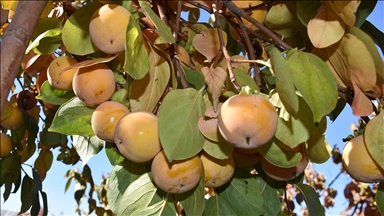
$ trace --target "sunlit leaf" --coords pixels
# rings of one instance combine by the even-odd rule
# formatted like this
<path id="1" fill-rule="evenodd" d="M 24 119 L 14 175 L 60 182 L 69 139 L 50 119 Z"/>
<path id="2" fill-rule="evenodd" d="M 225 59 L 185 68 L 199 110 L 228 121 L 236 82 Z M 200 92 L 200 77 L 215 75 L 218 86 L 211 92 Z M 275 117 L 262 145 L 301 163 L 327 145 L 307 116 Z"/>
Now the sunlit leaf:
<path id="1" fill-rule="evenodd" d="M 44 32 L 37 37 L 27 48 L 26 53 L 30 52 L 33 49 L 35 49 L 39 55 L 41 53 L 40 51 L 36 49 L 40 44 L 41 42 L 43 46 L 43 39 L 48 38 L 57 38 L 62 32 L 61 28 L 53 28 L 55 29 L 50 29 Z M 61 44 L 60 42 L 57 42 L 56 46 L 53 47 L 47 50 L 46 49 L 44 53 L 41 54 L 49 54 L 56 50 Z M 55 40 L 59 41 L 58 39 Z M 47 43 L 47 41 L 44 42 Z M 49 42 L 51 42 L 50 40 Z"/>
<path id="2" fill-rule="evenodd" d="M 159 118 L 159 135 L 161 143 L 168 160 L 181 160 L 189 158 L 197 154 L 202 149 L 204 142 L 204 138 L 198 128 L 198 119 L 204 115 L 204 107 L 201 93 L 194 89 L 188 88 L 189 89 L 174 90 L 167 94 L 160 107 L 158 116 Z"/>
<path id="3" fill-rule="evenodd" d="M 352 77 L 351 80 L 354 92 L 353 99 L 351 106 L 353 115 L 358 116 L 366 116 L 370 115 L 373 111 L 373 107 L 370 100 L 361 90 L 357 85 L 354 77 Z"/>
<path id="4" fill-rule="evenodd" d="M 50 104 L 59 105 L 60 105 L 66 102 L 70 99 L 74 97 L 76 95 L 72 92 L 74 91 L 63 91 L 55 89 L 50 85 L 48 81 L 45 81 L 42 85 L 40 92 L 40 94 L 36 96 L 36 98 Z"/>
<path id="5" fill-rule="evenodd" d="M 209 62 L 218 54 L 220 49 L 221 49 L 220 44 L 218 33 L 216 28 L 210 28 L 200 32 L 200 33 L 194 36 L 192 43 L 196 50 L 206 57 L 207 61 Z M 223 35 L 224 45 L 226 45 L 227 41 L 227 37 L 226 32 L 222 31 Z"/>
<path id="6" fill-rule="evenodd" d="M 376 73 L 375 64 L 373 59 L 369 51 L 363 42 L 353 35 L 349 33 L 346 33 L 340 42 L 340 43 L 328 48 L 329 57 L 332 64 L 338 64 L 338 68 L 335 68 L 339 75 L 342 79 L 348 86 L 352 87 L 351 82 L 351 78 L 354 77 L 357 85 L 362 91 L 368 91 L 373 90 L 376 82 Z M 360 52 L 356 52 L 357 49 Z"/>
<path id="7" fill-rule="evenodd" d="M 133 79 L 141 79 L 148 73 L 150 66 L 146 48 L 145 47 L 142 42 L 143 38 L 140 26 L 135 19 L 129 19 L 126 35 L 125 52 L 124 71 L 128 73 Z"/>
<path id="8" fill-rule="evenodd" d="M 147 173 L 142 175 L 138 178 L 129 184 L 127 188 L 118 201 L 117 208 L 115 212 L 118 215 L 139 215 L 138 213 L 145 210 L 149 210 L 147 208 L 153 197 L 157 191 L 157 187 L 153 183 Z"/>
<path id="9" fill-rule="evenodd" d="M 73 137 L 73 144 L 75 148 L 77 153 L 78 153 L 82 160 L 82 165 L 85 166 L 89 160 L 91 158 L 97 154 L 101 151 L 105 143 L 105 141 L 100 139 L 96 136 L 87 137 L 75 135 L 71 137 Z"/>
<path id="10" fill-rule="evenodd" d="M 347 33 L 349 33 L 353 35 L 358 39 L 363 42 L 371 55 L 373 59 L 375 66 L 377 77 L 377 83 L 381 83 L 384 84 L 384 63 L 382 57 L 379 52 L 374 41 L 373 40 L 369 35 L 360 29 L 356 27 L 348 27 L 347 29 Z M 362 4 L 365 2 L 364 0 Z"/>
<path id="11" fill-rule="evenodd" d="M 276 90 L 279 95 L 279 97 L 284 106 L 291 115 L 296 116 L 297 112 L 299 108 L 299 102 L 298 98 L 291 73 L 289 72 L 289 68 L 286 61 L 282 55 L 275 46 L 270 46 L 272 47 L 267 48 L 267 52 L 269 53 L 271 61 L 272 68 L 275 74 Z"/>
<path id="12" fill-rule="evenodd" d="M 264 23 L 267 27 L 280 35 L 284 38 L 288 38 L 294 36 L 296 32 L 298 32 L 300 27 L 302 26 L 302 25 L 296 15 L 296 4 L 293 2 L 283 2 L 285 3 L 281 3 L 275 4 L 270 8 L 266 17 Z"/>
<path id="13" fill-rule="evenodd" d="M 91 126 L 91 120 L 94 108 L 89 107 L 77 97 L 73 98 L 62 105 L 56 113 L 51 126 L 47 131 L 62 133 L 60 134 L 86 136 L 90 135 L 94 133 Z"/>
<path id="14" fill-rule="evenodd" d="M 370 154 L 376 163 L 383 169 L 384 169 L 384 157 L 383 159 L 384 151 L 384 135 L 383 131 L 384 125 L 384 109 L 381 109 L 379 114 L 372 119 L 370 120 L 365 129 L 364 136 L 364 140 L 367 148 Z"/>
<path id="15" fill-rule="evenodd" d="M 335 78 L 327 65 L 319 58 L 314 54 L 298 51 L 292 51 L 288 56 L 287 63 L 296 87 L 298 91 L 302 94 L 304 99 L 311 108 L 315 122 L 319 122 L 323 117 L 327 115 L 335 108 L 338 97 L 338 91 Z"/>
<path id="16" fill-rule="evenodd" d="M 216 189 L 216 191 L 228 204 L 233 211 L 240 215 L 248 215 L 250 211 L 254 215 L 261 215 L 264 213 L 263 204 L 264 201 L 258 186 L 255 180 L 249 172 L 242 172 L 239 176 L 239 170 L 236 170 L 234 175 L 232 179 L 226 184 Z"/>
<path id="17" fill-rule="evenodd" d="M 150 68 L 149 73 L 143 78 L 139 80 L 135 80 L 131 82 L 130 89 L 130 99 L 131 111 L 145 111 L 152 112 L 156 106 L 166 88 L 170 78 L 170 69 L 168 64 L 165 59 L 161 58 L 156 52 L 152 51 L 149 56 Z"/>
<path id="18" fill-rule="evenodd" d="M 71 15 L 65 23 L 63 30 L 62 36 L 63 44 L 65 45 L 68 52 L 78 55 L 86 55 L 94 52 L 98 50 L 93 44 L 89 32 L 89 24 L 92 16 L 95 11 L 103 5 L 100 1 L 94 1 L 93 2 L 89 2 L 86 6 L 82 7 Z"/>
<path id="19" fill-rule="evenodd" d="M 332 10 L 328 8 L 323 5 L 321 5 L 315 17 L 309 21 L 308 26 L 308 35 L 313 45 L 318 48 L 322 48 L 327 47 L 337 42 L 341 39 L 344 34 L 345 30 L 345 24 Z"/>
<path id="20" fill-rule="evenodd" d="M 140 6 L 143 10 L 144 14 L 152 21 L 156 28 L 159 32 L 159 36 L 156 40 L 156 43 L 160 44 L 165 43 L 175 43 L 175 39 L 172 34 L 170 30 L 167 26 L 154 12 L 149 6 L 147 2 L 145 1 L 139 1 Z"/>
<path id="21" fill-rule="evenodd" d="M 219 96 L 221 95 L 221 91 L 227 76 L 227 72 L 223 69 L 220 67 L 213 68 L 211 67 L 203 67 L 201 71 L 202 71 L 203 75 L 208 86 L 208 89 L 211 94 L 212 97 L 214 110 L 217 110 L 217 108 L 219 101 Z"/>
<path id="22" fill-rule="evenodd" d="M 184 193 L 179 194 L 175 194 L 175 199 L 180 202 L 181 206 L 182 205 L 186 215 L 202 215 L 203 212 L 205 208 L 205 200 L 204 196 L 205 192 L 204 181 L 205 178 L 203 173 L 198 184 L 191 190 Z"/>
<path id="23" fill-rule="evenodd" d="M 297 165 L 301 161 L 303 156 L 300 152 L 296 152 L 292 150 L 286 149 L 284 149 L 284 144 L 279 140 L 275 138 L 274 138 L 266 144 L 258 148 L 258 152 L 268 161 L 272 164 L 276 166 L 287 168 L 293 167 Z"/>
<path id="24" fill-rule="evenodd" d="M 116 212 L 119 205 L 120 199 L 130 184 L 148 171 L 144 164 L 135 163 L 127 160 L 124 160 L 123 162 L 114 166 L 110 174 L 108 184 L 108 192 L 107 194 L 108 202 L 113 212 Z"/>
<path id="25" fill-rule="evenodd" d="M 231 208 L 227 202 L 218 195 L 215 195 L 206 200 L 206 206 L 210 206 L 206 208 L 205 209 L 203 213 L 204 216 L 213 216 L 211 215 L 220 216 L 228 216 L 226 215 L 236 216 L 237 214 Z"/>
<path id="26" fill-rule="evenodd" d="M 359 0 L 354 0 L 350 1 L 322 1 L 323 4 L 328 8 L 332 10 L 339 17 L 349 26 L 353 26 L 355 23 L 356 18 L 355 14 L 359 5 L 361 1 Z"/>

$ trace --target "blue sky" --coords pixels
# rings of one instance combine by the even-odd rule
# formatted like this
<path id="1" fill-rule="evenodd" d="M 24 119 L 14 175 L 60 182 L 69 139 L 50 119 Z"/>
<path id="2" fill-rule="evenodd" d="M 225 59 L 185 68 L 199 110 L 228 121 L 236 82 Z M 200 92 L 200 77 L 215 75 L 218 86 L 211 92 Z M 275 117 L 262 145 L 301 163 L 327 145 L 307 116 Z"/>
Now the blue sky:
<path id="1" fill-rule="evenodd" d="M 47 176 L 43 183 L 43 189 L 48 195 L 49 215 L 76 215 L 75 211 L 76 203 L 74 196 L 74 181 L 71 185 L 67 192 L 63 193 L 67 179 L 63 175 L 69 170 L 75 168 L 82 170 L 82 165 L 80 162 L 73 166 L 66 165 L 60 162 L 54 161 L 50 170 L 47 174 Z M 326 134 L 326 139 L 332 146 L 336 145 L 342 150 L 345 143 L 342 142 L 342 139 L 351 134 L 350 125 L 358 122 L 358 118 L 352 115 L 351 108 L 347 105 L 344 110 L 335 122 L 329 122 Z M 104 150 L 89 160 L 88 164 L 92 171 L 92 175 L 95 183 L 100 185 L 103 174 L 108 174 L 112 169 L 112 167 L 107 159 Z M 332 186 L 338 189 L 339 193 L 335 200 L 335 207 L 331 208 L 326 211 L 326 215 L 339 215 L 348 204 L 342 193 L 345 185 L 351 181 L 348 175 L 341 175 Z M 340 172 L 340 165 L 334 165 L 332 160 L 328 160 L 325 164 L 313 164 L 316 171 L 322 172 L 326 175 L 327 179 L 326 183 L 328 183 Z M 374 11 L 368 18 L 379 30 L 384 31 L 384 24 L 383 20 L 384 8 L 384 1 L 379 1 Z M 18 212 L 21 206 L 20 199 L 20 193 L 12 194 L 7 201 L 3 204 L 2 194 L 5 187 L 1 187 L 1 199 L 0 208 L 13 211 Z M 25 163 L 32 165 L 37 156 L 36 153 L 32 158 Z M 85 199 L 81 209 L 88 209 L 87 199 Z M 54 150 L 54 158 L 57 158 L 58 150 Z M 27 166 L 24 166 L 25 171 L 29 169 Z M 96 193 L 93 197 L 96 198 Z"/>

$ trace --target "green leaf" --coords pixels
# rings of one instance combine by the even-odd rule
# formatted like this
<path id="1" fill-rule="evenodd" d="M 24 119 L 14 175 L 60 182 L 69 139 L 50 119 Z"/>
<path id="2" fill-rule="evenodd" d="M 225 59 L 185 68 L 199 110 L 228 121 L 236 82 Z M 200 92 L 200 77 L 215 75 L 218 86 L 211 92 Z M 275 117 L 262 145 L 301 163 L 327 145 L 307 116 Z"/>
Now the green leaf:
<path id="1" fill-rule="evenodd" d="M 319 1 L 297 1 L 296 4 L 296 8 L 297 16 L 302 23 L 303 25 L 307 26 L 309 21 L 315 17 L 319 8 L 320 8 L 321 4 L 321 2 Z"/>
<path id="2" fill-rule="evenodd" d="M 43 202 L 43 211 L 42 216 L 47 216 L 48 212 L 48 207 L 47 194 L 45 192 L 41 191 L 40 191 Z"/>
<path id="3" fill-rule="evenodd" d="M 89 25 L 92 16 L 95 11 L 103 5 L 100 1 L 94 1 L 92 2 L 87 2 L 86 6 L 82 7 L 72 14 L 65 23 L 62 34 L 63 43 L 66 47 L 67 51 L 73 54 L 78 55 L 86 55 L 94 52 L 98 50 L 93 44 L 89 32 Z"/>
<path id="4" fill-rule="evenodd" d="M 62 32 L 61 28 L 54 28 L 46 31 L 41 34 L 30 44 L 29 45 L 26 50 L 26 53 L 30 52 L 33 49 L 37 48 L 40 44 L 41 41 L 45 38 L 54 38 L 60 36 Z M 52 52 L 58 48 L 61 44 L 60 42 L 56 48 L 56 46 L 51 50 Z M 49 54 L 47 53 L 43 53 L 44 54 Z M 41 54 L 41 53 L 37 53 L 37 54 Z"/>
<path id="5" fill-rule="evenodd" d="M 367 148 L 371 156 L 376 163 L 383 169 L 384 169 L 384 157 L 383 159 L 384 151 L 384 135 L 383 131 L 384 125 L 384 109 L 380 109 L 380 114 L 371 119 L 366 126 L 364 134 L 364 140 Z"/>
<path id="6" fill-rule="evenodd" d="M 168 62 L 163 58 L 159 56 L 156 52 L 152 50 L 149 56 L 150 68 L 148 74 L 143 78 L 139 80 L 133 80 L 130 87 L 130 99 L 131 111 L 145 111 L 152 112 L 155 108 L 163 94 L 168 84 L 170 77 L 170 68 Z"/>
<path id="7" fill-rule="evenodd" d="M 291 73 L 288 68 L 287 63 L 283 56 L 278 49 L 274 46 L 270 46 L 267 49 L 268 54 L 270 55 L 271 63 L 275 76 L 276 90 L 279 95 L 279 97 L 289 114 L 296 116 L 299 108 L 299 102 L 298 98 Z"/>
<path id="8" fill-rule="evenodd" d="M 36 99 L 44 101 L 44 102 L 49 103 L 55 105 L 60 105 L 64 103 L 75 96 L 76 95 L 72 92 L 74 91 L 63 91 L 55 89 L 50 85 L 48 81 L 45 81 L 42 85 L 40 93 L 37 97 L 36 95 Z"/>
<path id="9" fill-rule="evenodd" d="M 32 200 L 31 191 L 32 193 L 33 180 L 27 175 L 25 175 L 22 182 L 21 193 L 20 192 L 21 197 L 20 199 L 22 203 L 21 208 L 19 214 L 22 213 L 24 213 L 29 210 L 32 205 Z"/>
<path id="10" fill-rule="evenodd" d="M 332 148 L 329 143 L 325 141 L 325 137 L 326 138 L 324 134 L 328 125 L 325 123 L 319 125 L 317 131 L 306 141 L 307 149 L 306 147 L 308 159 L 309 158 L 313 163 L 319 163 L 317 164 L 325 163 L 331 156 Z"/>
<path id="11" fill-rule="evenodd" d="M 215 195 L 206 200 L 206 204 L 204 205 L 208 206 L 204 209 L 203 216 L 213 216 L 211 215 L 220 216 L 225 216 L 229 215 L 234 216 L 239 215 L 234 212 L 226 201 L 218 195 Z"/>
<path id="12" fill-rule="evenodd" d="M 205 108 L 204 102 L 202 97 L 202 93 L 194 89 L 189 88 L 187 89 L 177 89 L 168 93 L 162 102 L 159 111 L 158 117 L 159 131 L 159 135 L 161 143 L 168 160 L 181 160 L 189 158 L 195 155 L 203 148 L 204 142 L 204 137 L 200 132 L 198 126 L 198 121 L 200 117 L 204 116 Z"/>
<path id="13" fill-rule="evenodd" d="M 223 140 L 219 142 L 214 142 L 210 140 L 206 139 L 205 140 L 203 148 L 203 150 L 211 156 L 218 159 L 227 159 L 231 154 L 235 146 L 227 142 L 222 138 Z"/>
<path id="14" fill-rule="evenodd" d="M 265 215 L 276 215 L 280 212 L 280 208 L 276 208 L 276 206 L 280 206 L 281 204 L 280 200 L 278 196 L 278 193 L 284 193 L 283 188 L 285 187 L 284 186 L 283 182 L 277 181 L 272 179 L 268 176 L 265 174 L 260 165 L 260 163 L 258 163 L 256 168 L 258 173 L 259 174 L 254 177 L 261 192 L 264 201 L 266 202 L 263 202 L 263 206 L 265 213 Z"/>
<path id="15" fill-rule="evenodd" d="M 41 207 L 40 204 L 39 198 L 39 194 L 37 193 L 35 194 L 33 194 L 32 197 L 32 207 L 30 211 L 30 214 L 33 215 L 38 215 L 39 212 Z"/>
<path id="16" fill-rule="evenodd" d="M 297 118 L 290 116 L 287 121 L 281 118 L 278 119 L 278 123 L 277 130 L 275 135 L 281 142 L 290 147 L 293 148 L 309 139 L 311 135 L 315 133 L 319 125 L 326 124 L 326 117 L 323 117 L 322 121 L 316 126 L 313 119 L 313 116 L 306 102 L 299 96 L 299 109 Z"/>
<path id="17" fill-rule="evenodd" d="M 132 17 L 131 17 L 128 24 L 127 28 L 125 48 L 125 54 L 124 71 L 128 73 L 132 78 L 136 80 L 144 78 L 148 72 L 150 68 L 149 61 L 146 49 L 142 42 L 143 37 L 139 23 Z"/>
<path id="18" fill-rule="evenodd" d="M 107 196 L 108 202 L 113 212 L 116 212 L 120 201 L 121 197 L 131 183 L 147 172 L 147 170 L 144 164 L 135 163 L 124 159 L 124 161 L 114 166 L 110 174 L 108 183 L 107 188 L 108 186 L 108 191 Z"/>
<path id="19" fill-rule="evenodd" d="M 259 89 L 255 82 L 249 74 L 248 74 L 244 71 L 242 71 L 236 68 L 233 68 L 233 71 L 237 81 L 241 87 L 249 86 L 253 91 Z M 229 86 L 233 86 L 232 82 L 231 84 L 230 82 Z"/>
<path id="20" fill-rule="evenodd" d="M 268 161 L 272 164 L 281 167 L 287 168 L 296 166 L 300 162 L 302 158 L 302 154 L 299 152 L 295 152 L 291 150 L 287 149 L 284 149 L 285 144 L 283 143 L 279 140 L 275 138 L 274 138 L 266 144 L 258 148 L 258 152 Z"/>
<path id="21" fill-rule="evenodd" d="M 99 153 L 102 149 L 105 143 L 105 141 L 100 139 L 96 136 L 87 137 L 81 136 L 73 135 L 73 146 L 75 147 L 76 151 L 81 158 L 82 160 L 83 166 L 85 166 L 89 160 L 90 158 Z"/>
<path id="22" fill-rule="evenodd" d="M 52 108 L 50 109 L 48 109 L 44 123 L 43 129 L 40 136 L 41 142 L 44 146 L 48 146 L 55 145 L 59 143 L 66 143 L 67 141 L 67 136 L 59 133 L 53 132 L 49 132 L 48 130 L 51 125 L 55 114 L 57 110 Z"/>
<path id="23" fill-rule="evenodd" d="M 117 204 L 116 215 L 144 215 L 138 213 L 146 210 L 152 199 L 155 195 L 157 191 L 157 187 L 153 183 L 150 178 L 148 173 L 145 173 L 138 178 L 130 184 L 120 198 Z M 166 204 L 166 200 L 162 202 L 162 204 Z M 154 213 L 152 212 L 146 212 L 149 213 Z M 161 205 L 160 208 L 161 210 Z"/>
<path id="24" fill-rule="evenodd" d="M 89 107 L 77 97 L 75 97 L 63 104 L 56 113 L 51 126 L 47 131 L 53 132 L 57 132 L 62 134 L 71 135 L 76 135 L 85 136 L 92 135 L 93 131 L 91 125 L 91 119 L 94 109 L 94 108 Z"/>
<path id="25" fill-rule="evenodd" d="M 374 1 L 361 1 L 359 6 L 355 14 L 356 18 L 355 24 L 353 24 L 357 27 L 360 27 L 371 13 L 374 9 L 378 1 L 376 0 L 372 0 Z"/>
<path id="26" fill-rule="evenodd" d="M 139 1 L 140 6 L 142 9 L 144 13 L 152 22 L 155 26 L 159 33 L 159 35 L 155 42 L 156 44 L 171 43 L 175 43 L 176 41 L 167 25 L 165 24 L 149 6 L 147 1 Z"/>
<path id="27" fill-rule="evenodd" d="M 7 173 L 5 179 L 5 183 L 4 187 L 5 185 L 3 196 L 4 201 L 3 202 L 7 201 L 7 199 L 8 199 L 11 192 L 13 181 L 13 173 Z"/>
<path id="28" fill-rule="evenodd" d="M 249 215 L 250 211 L 253 215 L 263 215 L 264 213 L 263 205 L 264 201 L 258 186 L 254 178 L 248 171 L 239 169 L 234 172 L 235 173 L 232 179 L 226 184 L 218 188 L 217 188 L 216 192 L 225 200 L 233 211 L 240 215 Z"/>
<path id="29" fill-rule="evenodd" d="M 377 190 L 375 198 L 376 202 L 377 205 L 376 205 L 378 208 L 380 213 L 383 214 L 384 214 L 384 182 L 380 182 L 379 185 L 379 186 Z"/>
<path id="30" fill-rule="evenodd" d="M 120 153 L 114 144 L 115 143 L 109 142 L 108 141 L 105 145 L 105 152 L 108 159 L 112 166 L 114 166 L 120 163 L 125 159 Z"/>
<path id="31" fill-rule="evenodd" d="M 197 90 L 198 90 L 205 86 L 205 81 L 204 76 L 200 73 L 192 69 L 191 69 L 184 67 L 182 68 L 185 75 L 187 81 L 190 86 Z"/>
<path id="32" fill-rule="evenodd" d="M 205 208 L 205 199 L 204 197 L 205 193 L 205 189 L 204 185 L 205 179 L 204 174 L 203 174 L 199 182 L 195 187 L 195 188 L 191 190 L 184 193 L 179 194 L 175 194 L 175 199 L 180 202 L 181 206 L 182 205 L 186 215 L 202 215 Z"/>
<path id="33" fill-rule="evenodd" d="M 314 189 L 310 186 L 306 184 L 294 184 L 294 185 L 302 194 L 306 203 L 309 213 L 309 215 L 314 215 L 318 216 L 325 215 L 324 209 L 320 202 L 318 195 Z"/>
<path id="34" fill-rule="evenodd" d="M 300 51 L 293 51 L 288 56 L 287 62 L 296 87 L 303 96 L 304 100 L 307 102 L 313 113 L 315 123 L 318 122 L 326 115 L 333 111 L 336 105 L 338 97 L 338 92 L 336 80 L 326 63 L 321 60 L 320 58 L 313 54 Z"/>

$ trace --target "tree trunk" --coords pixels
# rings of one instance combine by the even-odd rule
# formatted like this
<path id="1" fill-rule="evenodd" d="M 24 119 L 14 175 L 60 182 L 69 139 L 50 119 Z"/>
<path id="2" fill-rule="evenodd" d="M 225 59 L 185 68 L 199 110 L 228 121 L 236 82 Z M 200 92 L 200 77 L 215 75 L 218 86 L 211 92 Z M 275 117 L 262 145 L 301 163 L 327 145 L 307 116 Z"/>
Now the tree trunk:
<path id="1" fill-rule="evenodd" d="M 1 63 L 0 73 L 1 79 L 0 83 L 1 87 L 0 102 L 1 100 L 0 112 L 2 115 L 5 102 L 9 93 L 20 68 L 20 64 L 24 56 L 25 51 L 28 46 L 30 38 L 39 21 L 42 12 L 48 0 L 41 0 L 39 1 L 19 1 L 18 6 L 12 21 L 4 33 L 1 44 L 1 51 L 0 55 Z"/>

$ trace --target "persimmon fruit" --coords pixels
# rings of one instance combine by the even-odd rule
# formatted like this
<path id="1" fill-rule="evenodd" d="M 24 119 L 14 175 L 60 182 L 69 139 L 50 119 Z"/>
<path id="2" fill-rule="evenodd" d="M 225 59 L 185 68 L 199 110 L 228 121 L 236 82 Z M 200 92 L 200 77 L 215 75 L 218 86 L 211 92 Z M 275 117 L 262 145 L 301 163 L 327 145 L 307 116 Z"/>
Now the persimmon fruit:
<path id="1" fill-rule="evenodd" d="M 203 170 L 202 163 L 199 157 L 196 155 L 190 158 L 183 160 L 174 160 L 171 162 L 169 162 L 163 150 L 155 156 L 152 162 L 151 171 L 154 183 L 162 190 L 166 192 L 174 194 L 178 194 L 186 192 L 192 190 L 199 182 L 201 178 Z"/>
<path id="2" fill-rule="evenodd" d="M 0 142 L 1 140 L 0 147 L 0 158 L 2 158 L 9 155 L 13 148 L 12 142 L 10 137 L 6 134 L 5 133 L 1 133 L 0 136 L 1 137 Z"/>
<path id="3" fill-rule="evenodd" d="M 234 161 L 231 154 L 227 159 L 218 159 L 211 156 L 205 152 L 204 151 L 200 154 L 200 158 L 202 162 L 204 169 L 205 183 L 205 187 L 212 188 L 220 187 L 226 183 L 230 180 L 234 173 L 235 165 L 234 166 Z"/>
<path id="4" fill-rule="evenodd" d="M 74 75 L 77 70 L 76 68 L 66 68 L 77 63 L 78 63 L 78 61 L 70 56 L 60 56 L 52 61 L 49 65 L 47 69 L 47 77 L 48 81 L 53 88 L 60 90 L 67 91 L 72 90 L 72 83 Z"/>
<path id="5" fill-rule="evenodd" d="M 94 45 L 103 52 L 109 54 L 116 54 L 125 51 L 126 35 L 127 28 L 131 14 L 127 9 L 120 5 L 112 4 L 105 4 L 93 13 L 89 26 L 89 31 L 91 39 Z"/>
<path id="6" fill-rule="evenodd" d="M 24 110 L 30 110 L 36 106 L 37 102 L 36 96 L 35 93 L 29 90 L 21 90 L 16 96 L 17 103 L 19 108 L 23 109 Z"/>
<path id="7" fill-rule="evenodd" d="M 129 113 L 121 118 L 118 122 L 115 127 L 114 138 L 116 145 L 120 153 L 126 158 L 134 162 L 139 163 L 147 162 L 151 160 L 160 152 L 162 148 L 159 137 L 158 130 L 158 117 L 152 113 L 143 111 L 138 111 Z"/>
<path id="8" fill-rule="evenodd" d="M 111 69 L 107 65 L 102 63 L 99 63 L 94 65 L 78 69 L 73 78 L 73 91 L 77 97 L 88 105 L 92 106 L 96 106 L 110 99 L 114 92 L 115 92 L 116 86 L 114 75 Z"/>
<path id="9" fill-rule="evenodd" d="M 107 101 L 100 104 L 95 110 L 92 115 L 91 124 L 92 128 L 94 132 L 99 138 L 108 142 L 114 142 L 114 133 L 117 122 L 124 116 L 130 112 L 127 107 L 120 103 L 115 101 Z"/>
<path id="10" fill-rule="evenodd" d="M 384 170 L 378 165 L 376 163 L 372 158 L 367 149 L 364 139 L 364 135 L 360 135 L 353 138 L 344 146 L 342 154 L 342 160 L 343 166 L 349 175 L 357 181 L 367 183 L 372 183 L 384 181 Z"/>
<path id="11" fill-rule="evenodd" d="M 20 128 L 24 124 L 24 120 L 22 112 L 19 108 L 15 107 L 13 107 L 12 110 L 12 114 L 6 118 L 1 121 L 1 127 L 5 128 L 6 129 L 16 130 Z"/>
<path id="12" fill-rule="evenodd" d="M 220 132 L 224 139 L 233 144 L 235 148 L 247 150 L 254 149 L 265 144 L 273 137 L 277 130 L 278 116 L 276 111 L 272 104 L 264 97 L 257 95 L 250 95 L 240 94 L 231 97 L 224 102 L 220 109 L 218 117 L 218 127 Z"/>

